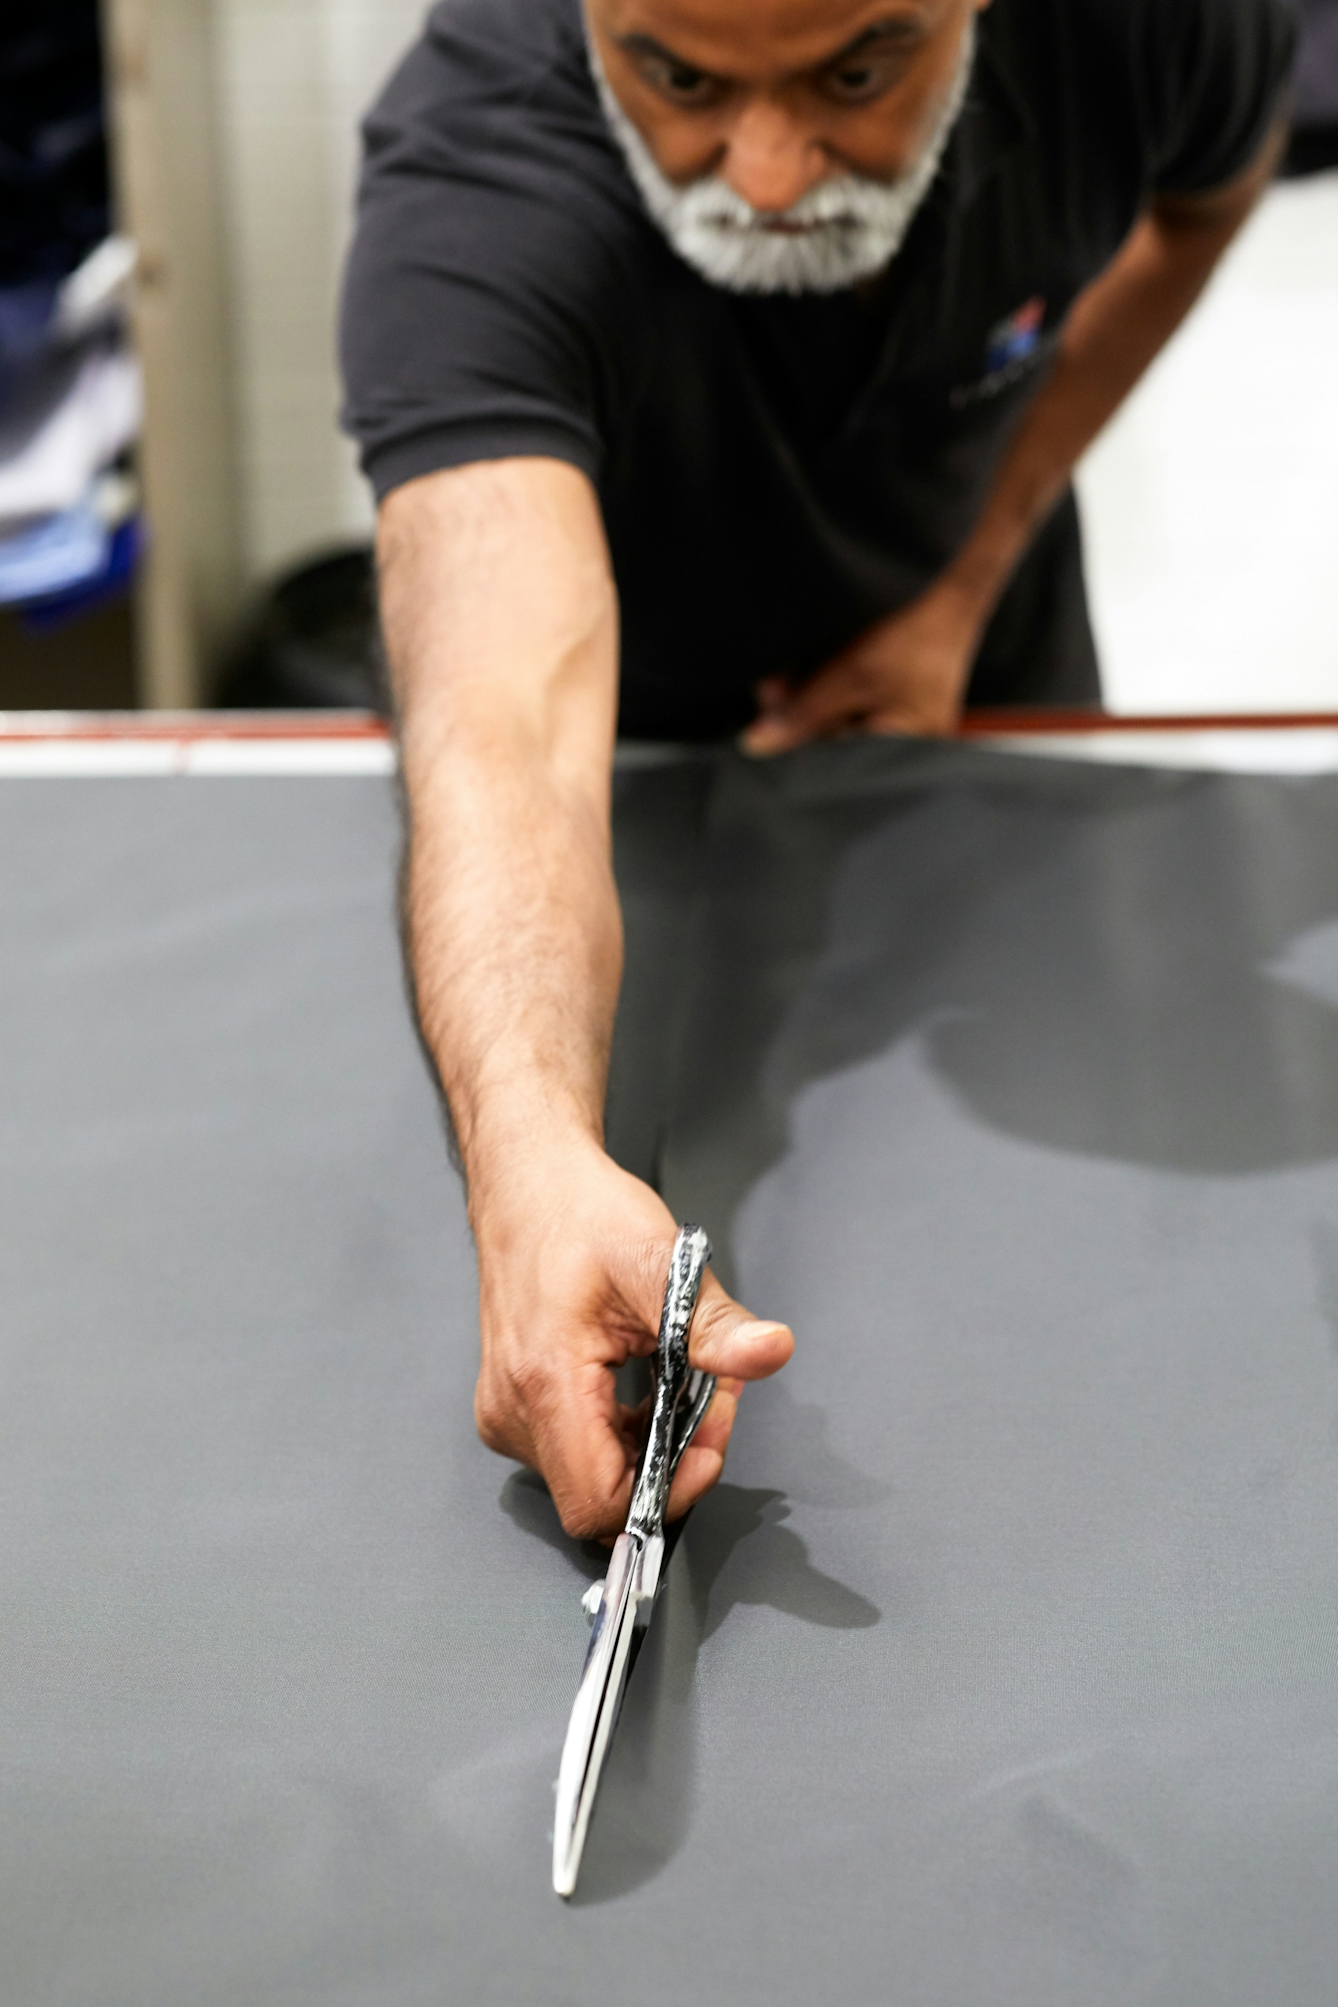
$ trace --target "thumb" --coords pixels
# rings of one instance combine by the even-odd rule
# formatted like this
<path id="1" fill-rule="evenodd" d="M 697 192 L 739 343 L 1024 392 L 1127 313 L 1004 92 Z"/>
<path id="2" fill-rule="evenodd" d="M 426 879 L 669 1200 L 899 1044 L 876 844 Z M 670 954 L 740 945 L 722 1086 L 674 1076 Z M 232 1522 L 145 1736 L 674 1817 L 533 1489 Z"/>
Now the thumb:
<path id="1" fill-rule="evenodd" d="M 732 1298 L 709 1272 L 703 1283 L 690 1334 L 689 1349 L 691 1365 L 718 1377 L 749 1381 L 767 1378 L 786 1364 L 794 1351 L 794 1335 L 785 1323 L 758 1319 Z"/>

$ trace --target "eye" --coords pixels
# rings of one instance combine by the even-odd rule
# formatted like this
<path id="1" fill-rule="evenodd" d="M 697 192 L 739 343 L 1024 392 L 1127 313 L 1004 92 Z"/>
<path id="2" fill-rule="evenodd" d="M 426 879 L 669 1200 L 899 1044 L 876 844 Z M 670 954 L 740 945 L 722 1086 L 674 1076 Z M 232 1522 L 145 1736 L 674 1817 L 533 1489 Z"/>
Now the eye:
<path id="1" fill-rule="evenodd" d="M 674 103 L 689 108 L 701 108 L 715 103 L 721 89 L 718 79 L 689 65 L 665 57 L 647 56 L 637 65 L 645 81 L 662 96 Z"/>
<path id="2" fill-rule="evenodd" d="M 869 103 L 888 91 L 897 80 L 904 66 L 904 59 L 888 54 L 854 58 L 838 64 L 823 76 L 820 86 L 824 95 L 842 104 L 855 105 Z"/>

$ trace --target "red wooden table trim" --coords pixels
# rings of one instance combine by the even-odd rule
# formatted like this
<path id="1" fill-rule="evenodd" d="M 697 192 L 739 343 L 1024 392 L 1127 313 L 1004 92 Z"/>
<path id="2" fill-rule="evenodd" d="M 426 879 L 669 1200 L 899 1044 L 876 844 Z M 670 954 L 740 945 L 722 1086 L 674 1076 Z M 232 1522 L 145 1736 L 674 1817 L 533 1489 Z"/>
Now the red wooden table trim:
<path id="1" fill-rule="evenodd" d="M 1116 715 L 1097 711 L 1018 707 L 972 710 L 963 715 L 959 733 L 966 737 L 1020 734 L 1146 731 L 1197 731 L 1338 728 L 1338 713 L 1184 714 Z"/>

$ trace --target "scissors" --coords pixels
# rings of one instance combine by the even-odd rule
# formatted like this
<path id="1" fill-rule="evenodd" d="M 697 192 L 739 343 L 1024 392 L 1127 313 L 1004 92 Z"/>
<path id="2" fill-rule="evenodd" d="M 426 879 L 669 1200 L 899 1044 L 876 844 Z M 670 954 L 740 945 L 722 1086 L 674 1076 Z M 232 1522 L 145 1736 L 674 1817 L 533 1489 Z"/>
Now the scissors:
<path id="1" fill-rule="evenodd" d="M 582 1601 L 593 1627 L 565 1741 L 557 1784 L 553 1864 L 553 1889 L 565 1898 L 574 1892 L 597 1790 L 632 1666 L 643 1641 L 682 1521 L 665 1534 L 665 1510 L 674 1470 L 708 1409 L 717 1379 L 688 1365 L 688 1335 L 711 1245 L 701 1228 L 684 1223 L 674 1241 L 653 1366 L 655 1389 L 647 1436 L 636 1476 L 625 1530 L 616 1541 L 605 1580 L 592 1584 Z"/>

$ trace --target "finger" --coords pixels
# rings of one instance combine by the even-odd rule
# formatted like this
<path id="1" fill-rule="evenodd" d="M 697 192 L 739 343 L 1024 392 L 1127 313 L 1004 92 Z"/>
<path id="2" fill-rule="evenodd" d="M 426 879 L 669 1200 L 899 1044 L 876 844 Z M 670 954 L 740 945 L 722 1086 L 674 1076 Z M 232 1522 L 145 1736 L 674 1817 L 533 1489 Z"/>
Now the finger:
<path id="1" fill-rule="evenodd" d="M 743 750 L 752 756 L 771 757 L 846 728 L 864 714 L 868 707 L 863 674 L 856 666 L 842 663 L 830 666 L 796 690 L 787 690 L 782 702 L 768 709 L 743 732 L 739 740 Z"/>
<path id="2" fill-rule="evenodd" d="M 717 1450 L 723 1453 L 726 1449 L 736 1416 L 739 1396 L 744 1383 L 734 1379 L 719 1381 L 706 1414 L 693 1437 L 693 1445 Z"/>
<path id="3" fill-rule="evenodd" d="M 604 1367 L 594 1364 L 582 1367 L 576 1374 L 555 1379 L 537 1402 L 531 1394 L 530 1424 L 535 1464 L 547 1482 L 564 1531 L 574 1538 L 602 1538 L 623 1530 L 630 1499 L 638 1442 L 625 1429 L 623 1415 L 615 1398 L 612 1375 Z"/>
<path id="4" fill-rule="evenodd" d="M 730 1296 L 709 1271 L 704 1280 L 689 1336 L 689 1354 L 692 1365 L 722 1378 L 752 1381 L 771 1376 L 787 1362 L 794 1350 L 794 1339 L 789 1327 L 777 1321 L 758 1319 Z"/>
<path id="5" fill-rule="evenodd" d="M 725 1466 L 723 1450 L 709 1448 L 694 1441 L 682 1456 L 672 1484 L 666 1507 L 666 1522 L 682 1518 L 719 1479 Z"/>

